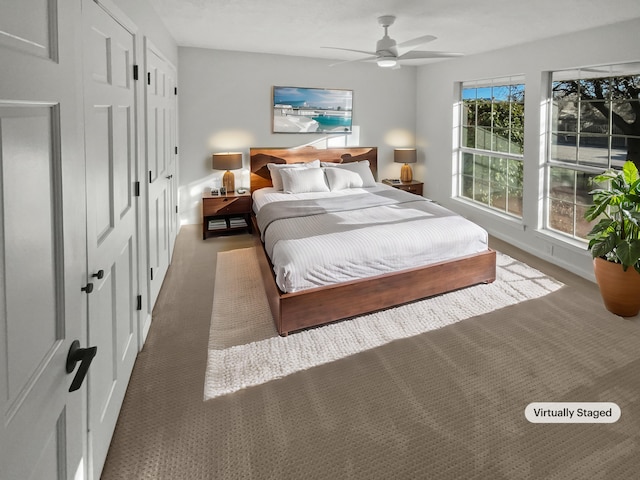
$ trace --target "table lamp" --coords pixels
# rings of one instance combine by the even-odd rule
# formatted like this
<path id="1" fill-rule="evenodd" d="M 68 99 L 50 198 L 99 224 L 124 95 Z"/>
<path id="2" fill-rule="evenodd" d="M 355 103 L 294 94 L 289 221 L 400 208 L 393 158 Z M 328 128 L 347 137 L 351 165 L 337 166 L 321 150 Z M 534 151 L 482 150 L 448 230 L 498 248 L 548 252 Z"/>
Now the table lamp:
<path id="1" fill-rule="evenodd" d="M 217 170 L 226 170 L 222 179 L 222 185 L 228 193 L 235 191 L 235 175 L 229 170 L 234 170 L 242 168 L 242 153 L 238 152 L 228 152 L 224 153 L 214 153 L 212 156 L 212 169 Z"/>
<path id="2" fill-rule="evenodd" d="M 402 148 L 394 150 L 394 163 L 404 163 L 401 169 L 401 173 L 400 180 L 403 182 L 411 182 L 413 178 L 412 170 L 410 165 L 407 164 L 412 163 L 416 163 L 417 156 L 415 148 Z"/>

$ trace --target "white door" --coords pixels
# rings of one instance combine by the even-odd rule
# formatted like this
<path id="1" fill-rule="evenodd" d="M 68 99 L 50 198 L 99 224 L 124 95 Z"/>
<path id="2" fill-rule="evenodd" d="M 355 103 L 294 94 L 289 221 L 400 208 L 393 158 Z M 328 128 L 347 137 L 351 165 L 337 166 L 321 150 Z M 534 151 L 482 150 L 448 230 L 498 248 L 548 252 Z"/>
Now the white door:
<path id="1" fill-rule="evenodd" d="M 81 120 L 77 90 L 81 86 L 77 73 L 80 6 L 77 1 L 4 1 L 0 2 L 0 383 L 0 476 L 3 480 L 46 479 L 65 479 L 83 476 L 84 397 L 87 387 L 69 393 L 73 375 L 66 372 L 66 358 L 74 339 L 86 348 L 85 330 L 87 294 L 80 289 L 86 286 L 85 205 L 85 179 L 80 132 Z"/>
<path id="2" fill-rule="evenodd" d="M 150 309 L 155 302 L 171 259 L 175 238 L 177 234 L 177 187 L 176 166 L 177 146 L 176 123 L 176 78 L 175 69 L 148 40 L 145 47 L 146 62 L 146 97 L 147 111 L 146 120 L 148 191 L 148 230 L 149 278 L 149 305 Z"/>
<path id="3" fill-rule="evenodd" d="M 134 34 L 92 0 L 83 0 L 84 106 L 87 194 L 87 267 L 95 288 L 88 298 L 89 306 L 88 333 L 90 345 L 96 345 L 100 354 L 95 360 L 89 375 L 88 418 L 89 469 L 97 480 L 100 475 L 137 353 L 137 249 L 136 198 L 134 194 L 136 151 L 136 102 L 134 72 Z"/>

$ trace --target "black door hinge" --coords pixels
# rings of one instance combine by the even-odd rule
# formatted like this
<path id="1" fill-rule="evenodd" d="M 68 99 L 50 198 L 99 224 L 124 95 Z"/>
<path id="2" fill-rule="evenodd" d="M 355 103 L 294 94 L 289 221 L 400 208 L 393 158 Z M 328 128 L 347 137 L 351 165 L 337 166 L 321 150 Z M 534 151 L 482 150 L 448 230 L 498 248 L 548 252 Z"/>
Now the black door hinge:
<path id="1" fill-rule="evenodd" d="M 141 182 L 137 181 L 135 182 L 134 183 L 134 196 L 139 197 L 140 195 L 140 183 Z"/>
<path id="2" fill-rule="evenodd" d="M 149 183 L 152 183 L 152 171 L 149 171 Z"/>
<path id="3" fill-rule="evenodd" d="M 179 147 L 175 146 L 175 153 L 177 156 L 178 152 L 178 148 Z"/>
<path id="4" fill-rule="evenodd" d="M 142 295 L 138 295 L 137 298 L 137 303 L 136 310 L 141 311 L 142 309 Z"/>
<path id="5" fill-rule="evenodd" d="M 174 87 L 174 95 L 177 95 L 178 94 L 178 90 L 177 87 Z"/>
<path id="6" fill-rule="evenodd" d="M 133 78 L 134 80 L 138 80 L 138 65 L 133 65 Z"/>
<path id="7" fill-rule="evenodd" d="M 153 268 L 150 268 L 150 280 L 153 280 Z"/>
<path id="8" fill-rule="evenodd" d="M 148 85 L 151 85 L 151 72 L 148 72 L 147 77 Z"/>
<path id="9" fill-rule="evenodd" d="M 178 207 L 176 204 L 175 211 L 177 215 L 178 212 Z"/>

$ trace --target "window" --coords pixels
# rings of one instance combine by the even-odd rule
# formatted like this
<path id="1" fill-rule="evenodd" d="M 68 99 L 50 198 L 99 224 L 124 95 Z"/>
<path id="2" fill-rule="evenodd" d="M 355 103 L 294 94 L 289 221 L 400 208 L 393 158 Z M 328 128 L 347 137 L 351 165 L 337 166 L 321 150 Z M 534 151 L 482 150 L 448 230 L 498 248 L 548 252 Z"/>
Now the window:
<path id="1" fill-rule="evenodd" d="M 524 101 L 525 87 L 521 77 L 516 78 L 498 79 L 481 82 L 463 82 L 461 92 L 461 129 L 459 155 L 460 173 L 459 196 L 482 204 L 505 213 L 522 218 L 522 208 L 524 115 Z"/>
<path id="2" fill-rule="evenodd" d="M 550 140 L 547 163 L 546 210 L 546 227 L 576 239 L 584 240 L 592 225 L 584 219 L 584 213 L 592 202 L 589 193 L 593 188 L 593 177 L 610 167 L 619 168 L 627 159 L 640 161 L 640 63 L 634 63 L 556 72 L 552 73 L 551 83 Z"/>

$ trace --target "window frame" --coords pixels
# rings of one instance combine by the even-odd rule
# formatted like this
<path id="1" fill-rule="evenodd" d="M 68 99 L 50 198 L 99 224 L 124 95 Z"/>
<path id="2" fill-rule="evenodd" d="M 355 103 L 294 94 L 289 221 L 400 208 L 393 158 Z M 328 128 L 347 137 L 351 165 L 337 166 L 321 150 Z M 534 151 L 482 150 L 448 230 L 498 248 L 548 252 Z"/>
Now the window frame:
<path id="1" fill-rule="evenodd" d="M 613 160 L 614 154 L 613 143 L 615 139 L 631 137 L 615 132 L 610 111 L 607 121 L 606 133 L 585 132 L 582 126 L 583 104 L 590 104 L 594 101 L 581 99 L 578 91 L 574 100 L 576 114 L 574 130 L 560 130 L 554 122 L 561 111 L 555 106 L 556 98 L 554 90 L 555 83 L 568 82 L 576 82 L 579 90 L 588 81 L 598 77 L 609 81 L 614 78 L 622 78 L 630 76 L 640 76 L 640 62 L 632 62 L 624 64 L 615 64 L 596 66 L 586 66 L 577 68 L 556 70 L 548 72 L 547 93 L 549 108 L 546 114 L 546 150 L 544 158 L 543 220 L 542 226 L 543 230 L 568 242 L 586 246 L 589 240 L 585 238 L 588 231 L 586 225 L 578 229 L 578 214 L 581 207 L 589 207 L 589 204 L 578 203 L 578 184 L 577 175 L 584 174 L 594 177 L 610 168 L 620 168 L 624 161 Z M 551 203 L 560 199 L 552 196 L 552 172 L 554 168 L 569 170 L 574 172 L 576 180 L 573 190 L 573 227 L 571 233 L 552 227 Z M 580 158 L 580 151 L 586 147 L 581 141 L 581 137 L 606 139 L 606 164 L 596 165 Z M 554 157 L 555 150 L 554 137 L 563 133 L 575 134 L 575 160 L 565 161 Z M 605 100 L 610 107 L 616 104 L 620 105 L 626 102 L 615 98 L 610 93 Z M 616 68 L 630 68 L 630 70 L 624 74 L 615 74 Z M 579 236 L 580 230 L 585 232 L 585 237 Z M 593 74 L 600 71 L 600 75 Z M 640 102 L 640 98 L 634 101 Z"/>
<path id="2" fill-rule="evenodd" d="M 524 188 L 524 139 L 525 117 L 524 111 L 526 90 L 525 75 L 513 75 L 508 77 L 498 77 L 481 80 L 459 82 L 457 93 L 459 109 L 456 120 L 459 131 L 455 137 L 456 145 L 457 179 L 455 189 L 457 199 L 470 202 L 476 206 L 486 208 L 496 214 L 505 215 L 509 218 L 519 221 L 523 220 L 524 210 L 522 201 Z M 509 87 L 509 92 L 506 96 L 509 106 L 509 116 L 507 129 L 508 152 L 492 149 L 496 138 L 494 127 L 494 105 L 498 102 L 496 98 L 493 88 Z M 477 135 L 479 126 L 478 117 L 478 99 L 487 99 L 486 95 L 478 98 L 477 91 L 489 89 L 491 105 L 491 122 L 488 134 L 490 139 L 490 149 L 478 147 Z M 507 162 L 505 183 L 498 182 L 498 186 L 504 189 L 505 193 L 504 208 L 496 207 L 491 200 L 493 171 L 491 167 L 494 160 Z M 519 162 L 520 177 L 519 186 L 513 188 L 519 191 L 519 206 L 514 209 L 510 207 L 509 197 L 510 185 L 510 166 L 512 161 Z M 468 122 L 469 116 L 466 106 L 465 90 L 476 89 L 474 120 L 474 147 L 469 147 L 466 141 L 470 126 Z M 519 152 L 513 153 L 512 146 L 518 144 L 512 140 L 513 125 L 513 104 L 521 105 L 521 127 L 518 131 L 521 137 Z M 478 157 L 486 157 L 488 161 L 488 179 L 477 178 L 475 171 Z M 478 182 L 482 183 L 486 181 L 489 199 L 485 202 L 476 199 L 475 186 Z M 465 173 L 465 159 L 466 155 L 470 155 L 474 171 L 471 175 Z M 465 187 L 464 182 L 469 179 L 473 182 L 471 196 L 464 195 Z M 519 93 L 523 97 L 518 101 L 514 101 L 513 87 L 517 88 Z"/>

